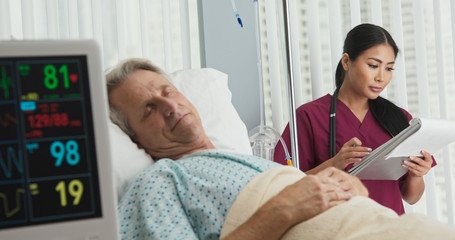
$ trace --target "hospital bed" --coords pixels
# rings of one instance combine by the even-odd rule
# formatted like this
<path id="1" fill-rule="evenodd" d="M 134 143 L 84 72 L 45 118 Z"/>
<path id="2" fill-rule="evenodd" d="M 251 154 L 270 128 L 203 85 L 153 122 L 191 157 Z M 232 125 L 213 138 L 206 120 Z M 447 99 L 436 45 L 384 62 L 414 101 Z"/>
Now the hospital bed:
<path id="1" fill-rule="evenodd" d="M 455 235 L 455 230 L 424 215 L 408 214 L 400 217 L 392 210 L 384 207 L 367 197 L 357 196 L 346 203 L 332 208 L 308 220 L 294 226 L 286 232 L 282 239 L 360 239 L 426 239 L 430 238 L 445 239 L 452 239 Z M 204 129 L 217 150 L 252 155 L 247 129 L 231 102 L 231 93 L 227 84 L 228 76 L 220 71 L 210 68 L 204 69 L 183 70 L 170 74 L 170 79 L 173 84 L 180 91 L 193 103 L 200 115 Z M 229 210 L 222 228 L 221 237 L 225 237 L 252 216 L 257 209 L 286 186 L 295 182 L 303 177 L 304 173 L 292 167 L 286 166 L 269 169 L 254 178 L 242 189 Z M 139 149 L 119 127 L 110 122 L 110 128 L 115 184 L 119 201 L 131 203 L 138 201 L 130 191 L 139 188 L 152 189 L 146 184 L 154 184 L 149 181 L 144 181 L 138 186 L 139 179 L 149 175 L 139 174 L 155 162 L 143 149 Z M 155 210 L 153 204 L 144 204 L 140 207 L 145 216 L 139 214 L 133 216 L 148 222 L 147 212 Z M 155 232 L 151 225 L 141 223 L 140 226 L 131 226 L 127 229 L 145 228 L 139 232 L 145 234 Z M 182 206 L 171 205 L 175 208 Z M 176 185 L 181 184 L 177 180 Z"/>

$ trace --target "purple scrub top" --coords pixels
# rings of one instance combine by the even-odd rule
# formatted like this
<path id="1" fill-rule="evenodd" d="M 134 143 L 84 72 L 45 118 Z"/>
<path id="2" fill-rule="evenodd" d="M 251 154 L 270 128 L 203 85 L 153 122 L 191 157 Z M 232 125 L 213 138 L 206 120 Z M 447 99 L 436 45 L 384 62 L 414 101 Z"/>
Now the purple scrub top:
<path id="1" fill-rule="evenodd" d="M 299 159 L 300 169 L 305 172 L 315 167 L 330 158 L 329 149 L 329 116 L 332 96 L 328 94 L 320 98 L 299 107 L 296 111 Z M 336 131 L 336 148 L 337 153 L 345 143 L 354 137 L 356 137 L 362 142 L 362 146 L 369 147 L 375 149 L 392 138 L 380 125 L 374 118 L 371 112 L 368 111 L 362 123 L 344 103 L 338 100 L 337 104 Z M 361 180 L 369 191 L 369 197 L 381 204 L 392 209 L 400 215 L 404 213 L 404 208 L 400 192 L 400 182 L 406 178 L 407 174 L 398 180 Z M 282 164 L 286 164 L 284 150 L 279 142 L 275 148 L 274 161 Z M 282 135 L 289 152 L 291 152 L 289 127 L 288 123 Z M 403 110 L 408 120 L 413 118 L 407 111 Z M 353 166 L 348 166 L 346 171 Z"/>

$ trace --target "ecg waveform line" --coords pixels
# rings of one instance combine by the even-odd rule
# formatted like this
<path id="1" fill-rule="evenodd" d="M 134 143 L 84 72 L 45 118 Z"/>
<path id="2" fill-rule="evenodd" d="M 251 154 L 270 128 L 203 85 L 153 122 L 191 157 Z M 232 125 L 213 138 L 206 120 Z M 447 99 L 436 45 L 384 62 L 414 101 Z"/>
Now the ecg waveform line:
<path id="1" fill-rule="evenodd" d="M 6 70 L 5 66 L 2 66 L 1 70 L 0 87 L 1 88 L 3 88 L 4 94 L 5 99 L 9 99 L 9 94 L 10 96 L 9 90 L 9 86 L 13 87 L 13 84 L 10 77 L 7 76 Z"/>
<path id="2" fill-rule="evenodd" d="M 24 194 L 24 189 L 20 188 L 16 189 L 16 206 L 12 209 L 10 210 L 9 208 L 7 195 L 3 193 L 0 192 L 0 199 L 3 199 L 3 207 L 5 212 L 5 216 L 8 218 L 9 218 L 18 212 L 21 208 L 21 202 L 20 204 L 21 199 L 20 195 L 21 193 Z"/>
<path id="3" fill-rule="evenodd" d="M 12 170 L 13 164 L 15 165 L 18 172 L 21 173 L 23 172 L 22 161 L 21 153 L 19 152 L 18 151 L 19 157 L 17 157 L 14 151 L 14 147 L 8 147 L 6 160 L 6 164 L 3 158 L 1 151 L 0 154 L 0 166 L 6 178 L 11 178 L 13 169 Z"/>
<path id="4" fill-rule="evenodd" d="M 11 125 L 9 124 L 17 124 L 17 119 L 9 113 L 5 113 L 3 117 L 0 117 L 0 126 L 5 127 L 5 128 L 9 126 Z"/>

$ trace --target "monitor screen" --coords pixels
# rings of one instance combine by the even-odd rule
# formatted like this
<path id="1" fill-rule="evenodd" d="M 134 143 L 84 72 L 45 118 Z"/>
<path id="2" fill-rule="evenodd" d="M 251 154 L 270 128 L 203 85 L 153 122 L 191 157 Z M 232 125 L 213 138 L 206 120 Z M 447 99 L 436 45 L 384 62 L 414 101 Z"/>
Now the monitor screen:
<path id="1" fill-rule="evenodd" d="M 103 218 L 102 195 L 100 184 L 100 163 L 109 159 L 101 159 L 97 151 L 110 151 L 103 146 L 98 146 L 100 140 L 95 137 L 107 139 L 104 133 L 96 133 L 96 117 L 93 106 L 97 101 L 91 95 L 96 94 L 103 95 L 104 88 L 94 89 L 90 81 L 100 81 L 104 84 L 103 79 L 91 79 L 88 54 L 76 52 L 65 55 L 48 53 L 39 55 L 0 56 L 0 239 L 4 230 L 15 229 L 16 234 L 20 234 L 22 228 L 31 226 L 37 229 L 60 223 Z M 107 179 L 107 185 L 103 187 L 112 190 L 112 182 Z M 115 225 L 110 231 L 116 231 Z M 82 231 L 76 227 L 73 231 Z M 116 210 L 109 208 L 109 213 Z"/>

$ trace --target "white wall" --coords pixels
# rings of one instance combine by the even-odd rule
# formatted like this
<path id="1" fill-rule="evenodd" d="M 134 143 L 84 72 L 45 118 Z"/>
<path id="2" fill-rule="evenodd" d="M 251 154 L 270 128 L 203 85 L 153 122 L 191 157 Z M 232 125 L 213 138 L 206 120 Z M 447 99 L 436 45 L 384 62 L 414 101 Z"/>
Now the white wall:
<path id="1" fill-rule="evenodd" d="M 237 0 L 236 3 L 237 9 L 243 22 L 243 29 L 237 22 L 230 0 L 199 0 L 200 33 L 201 45 L 201 66 L 214 68 L 228 74 L 229 76 L 229 87 L 232 93 L 232 102 L 248 129 L 250 130 L 260 124 L 259 74 L 257 64 L 257 48 L 255 22 L 255 11 L 253 1 Z"/>

